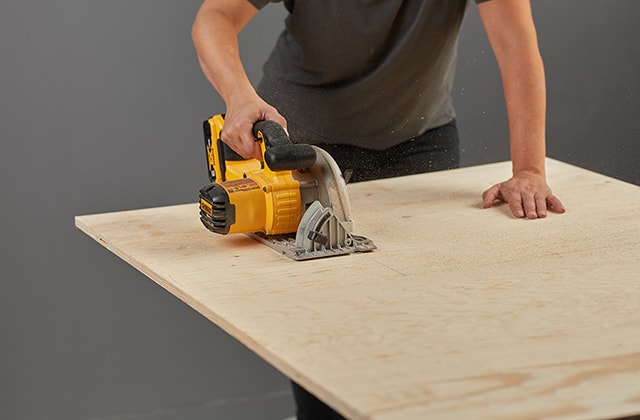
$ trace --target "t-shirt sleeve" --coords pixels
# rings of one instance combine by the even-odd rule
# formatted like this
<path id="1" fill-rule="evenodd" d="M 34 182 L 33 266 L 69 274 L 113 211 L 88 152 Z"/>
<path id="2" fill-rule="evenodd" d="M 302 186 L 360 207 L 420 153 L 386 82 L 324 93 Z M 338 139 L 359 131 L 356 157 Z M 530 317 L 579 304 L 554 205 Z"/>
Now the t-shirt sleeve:
<path id="1" fill-rule="evenodd" d="M 250 3 L 258 9 L 262 9 L 264 7 L 269 3 L 273 3 L 280 2 L 283 0 L 248 0 Z M 474 0 L 477 4 L 485 2 L 490 0 Z"/>
<path id="2" fill-rule="evenodd" d="M 248 0 L 252 5 L 258 9 L 262 9 L 264 7 L 269 3 L 274 3 L 282 1 L 283 0 Z"/>

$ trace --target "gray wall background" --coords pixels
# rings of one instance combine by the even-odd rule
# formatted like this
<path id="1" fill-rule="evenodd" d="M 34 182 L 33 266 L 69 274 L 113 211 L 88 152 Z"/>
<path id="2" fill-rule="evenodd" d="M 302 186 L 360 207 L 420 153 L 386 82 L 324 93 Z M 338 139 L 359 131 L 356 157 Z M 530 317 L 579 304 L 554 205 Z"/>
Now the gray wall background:
<path id="1" fill-rule="evenodd" d="M 200 125 L 203 118 L 223 110 L 223 104 L 200 73 L 190 39 L 190 27 L 200 0 L 57 0 L 2 0 L 0 7 L 0 203 L 0 419 L 279 419 L 294 413 L 287 379 L 228 335 L 74 228 L 74 215 L 193 202 L 206 179 Z M 640 185 L 640 85 L 639 2 L 635 0 L 537 0 L 533 5 L 546 65 L 549 91 L 548 152 L 550 156 Z M 508 159 L 507 130 L 499 75 L 476 12 L 472 6 L 462 33 L 458 74 L 454 92 L 463 144 L 463 164 L 471 165 Z M 252 79 L 259 79 L 262 64 L 281 26 L 284 10 L 280 5 L 267 7 L 241 35 L 243 56 Z"/>

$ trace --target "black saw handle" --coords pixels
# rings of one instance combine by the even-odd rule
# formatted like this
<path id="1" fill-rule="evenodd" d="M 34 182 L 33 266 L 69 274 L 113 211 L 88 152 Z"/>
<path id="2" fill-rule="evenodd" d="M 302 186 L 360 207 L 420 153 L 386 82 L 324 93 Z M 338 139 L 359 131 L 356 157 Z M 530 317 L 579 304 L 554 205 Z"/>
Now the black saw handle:
<path id="1" fill-rule="evenodd" d="M 289 170 L 298 170 L 307 168 L 311 166 L 315 163 L 317 158 L 315 150 L 309 144 L 296 144 L 291 141 L 288 135 L 282 126 L 274 121 L 259 121 L 254 124 L 253 129 L 253 134 L 257 141 L 264 141 L 264 160 L 268 167 L 274 171 Z"/>

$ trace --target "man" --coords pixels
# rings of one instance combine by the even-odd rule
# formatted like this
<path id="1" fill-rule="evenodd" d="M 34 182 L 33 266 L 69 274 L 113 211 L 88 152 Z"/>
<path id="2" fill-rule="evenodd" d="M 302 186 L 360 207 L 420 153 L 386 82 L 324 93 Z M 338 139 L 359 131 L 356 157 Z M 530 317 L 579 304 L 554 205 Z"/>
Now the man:
<path id="1" fill-rule="evenodd" d="M 245 158 L 260 157 L 259 148 L 252 135 L 252 125 L 258 120 L 273 120 L 288 128 L 292 140 L 315 144 L 329 151 L 342 169 L 353 169 L 356 181 L 457 167 L 458 139 L 450 93 L 453 80 L 458 35 L 468 0 L 283 0 L 289 13 L 284 30 L 264 68 L 263 79 L 256 90 L 248 80 L 239 56 L 237 35 L 259 10 L 272 0 L 204 0 L 194 22 L 192 35 L 203 72 L 226 103 L 226 117 L 222 140 Z M 515 218 L 545 218 L 549 210 L 562 214 L 564 207 L 547 186 L 545 170 L 545 130 L 546 96 L 544 70 L 529 0 L 475 0 L 501 72 L 509 121 L 512 178 L 488 189 L 483 195 L 483 208 L 491 207 L 495 201 L 507 201 Z"/>
<path id="2" fill-rule="evenodd" d="M 251 133 L 253 122 L 260 120 L 274 120 L 287 128 L 288 123 L 307 128 L 300 140 L 305 142 L 349 144 L 352 140 L 358 146 L 373 136 L 366 129 L 374 121 L 390 128 L 378 130 L 379 135 L 387 136 L 387 144 L 369 144 L 375 149 L 401 144 L 400 139 L 392 137 L 396 133 L 407 135 L 407 141 L 427 132 L 413 132 L 423 120 L 431 120 L 421 127 L 427 130 L 454 118 L 449 103 L 442 100 L 443 90 L 447 96 L 450 85 L 436 86 L 444 80 L 432 80 L 430 93 L 419 91 L 429 77 L 451 78 L 456 38 L 467 0 L 387 1 L 284 1 L 291 13 L 274 53 L 265 67 L 266 86 L 263 90 L 277 103 L 275 107 L 260 97 L 249 81 L 239 58 L 237 35 L 251 18 L 266 4 L 267 0 L 204 0 L 193 25 L 193 39 L 204 74 L 226 102 L 226 120 L 223 140 L 244 157 L 259 157 L 259 152 Z M 525 0 L 477 0 L 480 14 L 501 71 L 510 127 L 510 141 L 513 177 L 488 189 L 483 195 L 483 207 L 488 208 L 497 200 L 507 201 L 515 217 L 543 218 L 549 210 L 561 213 L 565 209 L 547 185 L 544 165 L 546 96 L 543 64 L 538 50 L 537 39 L 529 2 Z M 406 56 L 419 41 L 427 45 L 443 45 L 444 49 L 436 51 L 434 57 Z M 407 83 L 393 84 L 415 66 L 425 66 L 425 71 L 414 87 Z M 409 123 L 384 117 L 386 112 L 395 111 L 408 116 Z M 371 50 L 368 60 L 343 64 L 351 55 L 361 59 L 360 51 Z M 321 136 L 342 131 L 351 138 L 313 138 L 309 134 Z M 432 23 L 442 31 L 434 33 L 411 24 Z M 437 103 L 427 106 L 417 98 L 432 95 Z M 386 81 L 392 89 L 398 86 L 408 89 L 402 92 L 384 91 Z M 363 127 L 362 135 L 354 135 L 353 125 Z M 364 101 L 351 94 L 354 90 L 367 96 Z M 422 108 L 430 108 L 432 115 L 420 115 Z M 360 113 L 343 112 L 354 107 L 362 108 Z M 279 111 L 282 107 L 288 109 L 287 121 Z M 389 74 L 385 67 L 396 68 L 396 74 Z M 375 90 L 381 93 L 377 100 L 370 95 Z M 291 128 L 292 139 L 297 140 L 296 129 Z M 281 88 L 291 88 L 293 93 L 277 91 Z M 361 79 L 366 89 L 357 91 Z M 401 63 L 404 67 L 392 66 L 396 59 Z M 330 150 L 340 165 L 340 156 Z M 332 57 L 332 51 L 344 51 Z M 338 99 L 330 101 L 333 92 Z M 331 66 L 340 67 L 332 73 Z M 351 28 L 356 35 L 350 37 Z"/>

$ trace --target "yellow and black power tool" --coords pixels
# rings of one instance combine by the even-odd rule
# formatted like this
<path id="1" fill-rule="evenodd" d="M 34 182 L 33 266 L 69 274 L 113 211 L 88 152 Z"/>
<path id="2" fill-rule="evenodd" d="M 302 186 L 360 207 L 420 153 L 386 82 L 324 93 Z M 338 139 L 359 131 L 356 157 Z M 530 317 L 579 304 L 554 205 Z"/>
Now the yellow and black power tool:
<path id="1" fill-rule="evenodd" d="M 205 227 L 213 232 L 221 234 L 245 233 L 295 260 L 301 260 L 368 251 L 376 248 L 372 241 L 364 237 L 352 234 L 353 224 L 345 182 L 337 165 L 331 156 L 320 148 L 306 144 L 293 144 L 286 132 L 279 124 L 272 121 L 261 121 L 256 123 L 253 129 L 255 140 L 260 143 L 263 160 L 245 159 L 238 155 L 221 140 L 221 134 L 224 124 L 224 115 L 215 115 L 203 123 L 208 174 L 211 183 L 200 190 L 200 218 Z"/>

